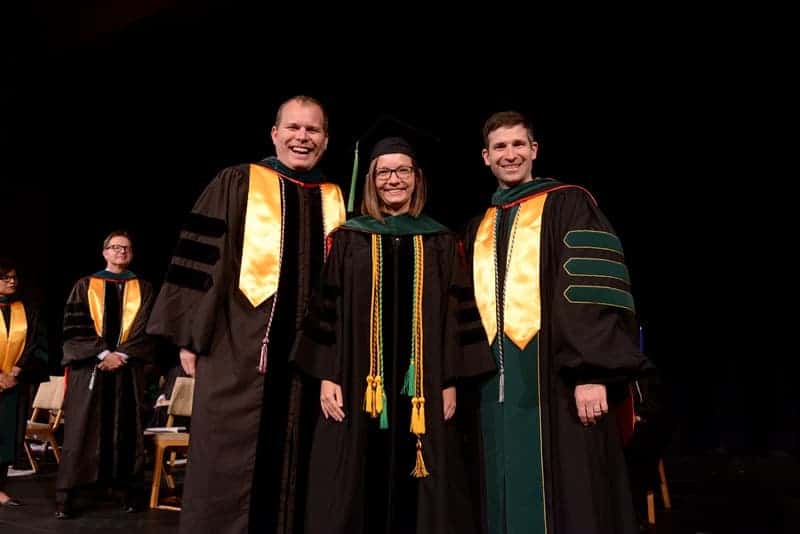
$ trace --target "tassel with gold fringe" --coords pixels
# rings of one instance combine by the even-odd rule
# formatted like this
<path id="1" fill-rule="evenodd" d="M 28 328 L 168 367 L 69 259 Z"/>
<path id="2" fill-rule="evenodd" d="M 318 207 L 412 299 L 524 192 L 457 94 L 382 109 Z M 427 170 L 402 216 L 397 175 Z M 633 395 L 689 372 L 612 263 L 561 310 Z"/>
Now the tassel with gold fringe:
<path id="1" fill-rule="evenodd" d="M 424 405 L 425 401 L 424 397 L 414 397 L 412 400 L 412 407 L 410 432 L 419 436 L 426 433 L 425 422 L 425 412 Z"/>
<path id="2" fill-rule="evenodd" d="M 425 412 L 423 350 L 423 338 L 422 315 L 424 258 L 423 240 L 421 235 L 415 235 L 414 240 L 414 288 L 412 318 L 412 362 L 409 368 L 409 373 L 413 373 L 413 391 L 410 431 L 417 436 L 416 455 L 416 462 L 411 474 L 414 478 L 423 478 L 430 475 L 424 463 L 421 437 L 426 433 L 425 422 Z"/>
<path id="3" fill-rule="evenodd" d="M 365 395 L 364 406 L 364 410 L 368 413 L 373 417 L 377 416 L 376 415 L 375 406 L 375 387 L 374 389 L 375 376 L 369 375 L 366 379 L 367 383 Z"/>
<path id="4" fill-rule="evenodd" d="M 364 399 L 364 409 L 373 418 L 380 416 L 380 428 L 388 428 L 388 408 L 386 395 L 383 386 L 383 377 L 384 373 L 383 360 L 382 325 L 382 258 L 381 235 L 372 234 L 372 282 L 370 340 L 370 365 L 369 374 L 366 379 L 367 384 Z"/>
<path id="5" fill-rule="evenodd" d="M 415 466 L 411 473 L 412 476 L 416 478 L 422 478 L 426 477 L 430 475 L 426 468 L 422 452 L 422 447 L 421 440 L 419 436 L 417 436 L 416 453 L 416 461 Z"/>

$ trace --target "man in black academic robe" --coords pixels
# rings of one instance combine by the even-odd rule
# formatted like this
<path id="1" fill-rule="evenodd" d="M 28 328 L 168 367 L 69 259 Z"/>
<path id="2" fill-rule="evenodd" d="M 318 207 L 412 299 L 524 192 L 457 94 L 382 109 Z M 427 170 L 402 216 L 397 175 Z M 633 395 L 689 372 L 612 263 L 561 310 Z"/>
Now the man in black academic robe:
<path id="1" fill-rule="evenodd" d="M 344 221 L 344 207 L 338 185 L 326 183 L 315 166 L 327 146 L 327 120 L 320 104 L 308 97 L 294 97 L 281 106 L 271 135 L 278 156 L 252 165 L 239 165 L 222 170 L 205 190 L 186 221 L 147 330 L 166 337 L 180 348 L 183 367 L 195 380 L 189 459 L 184 489 L 180 533 L 302 532 L 299 518 L 305 478 L 303 462 L 306 458 L 319 392 L 312 390 L 303 407 L 303 384 L 288 366 L 289 353 L 311 292 L 324 262 L 326 235 Z"/>
<path id="2" fill-rule="evenodd" d="M 128 512 L 137 511 L 143 504 L 144 447 L 141 415 L 144 391 L 144 364 L 152 359 L 153 339 L 145 333 L 145 328 L 154 297 L 152 286 L 127 269 L 133 257 L 132 244 L 126 232 L 114 231 L 104 241 L 103 254 L 107 262 L 106 269 L 77 281 L 67 300 L 64 319 L 63 365 L 67 368 L 67 383 L 64 404 L 65 420 L 62 456 L 56 483 L 57 517 L 64 520 L 74 514 L 73 501 L 75 489 L 86 484 L 98 482 L 122 493 L 123 507 Z"/>

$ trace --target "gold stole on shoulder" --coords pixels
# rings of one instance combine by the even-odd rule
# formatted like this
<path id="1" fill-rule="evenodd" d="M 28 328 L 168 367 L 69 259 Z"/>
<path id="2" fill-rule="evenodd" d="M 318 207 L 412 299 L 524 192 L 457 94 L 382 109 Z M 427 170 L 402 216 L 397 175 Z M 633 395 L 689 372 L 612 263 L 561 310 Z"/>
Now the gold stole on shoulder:
<path id="1" fill-rule="evenodd" d="M 130 335 L 133 323 L 141 305 L 141 289 L 138 279 L 124 280 L 122 312 L 122 322 L 118 344 L 124 343 Z M 108 279 L 96 277 L 90 277 L 88 292 L 88 300 L 90 313 L 97 335 L 103 337 L 103 325 L 106 283 Z"/>
<path id="2" fill-rule="evenodd" d="M 4 373 L 9 373 L 19 360 L 24 350 L 26 341 L 27 329 L 27 321 L 24 306 L 21 301 L 16 301 L 10 304 L 10 325 L 6 326 L 4 316 L 0 312 L 0 369 Z"/>
<path id="3" fill-rule="evenodd" d="M 239 282 L 239 288 L 253 306 L 257 307 L 277 291 L 280 276 L 283 226 L 281 179 L 276 171 L 254 164 L 250 166 L 249 184 Z M 325 238 L 334 229 L 345 222 L 345 213 L 341 191 L 336 184 L 320 184 L 322 200 L 323 222 Z"/>
<path id="4" fill-rule="evenodd" d="M 541 324 L 540 265 L 540 255 L 542 215 L 547 192 L 527 198 L 520 204 L 509 236 L 505 285 L 501 290 L 505 296 L 503 321 L 505 334 L 522 351 L 538 332 Z M 498 208 L 493 207 L 488 210 L 479 226 L 474 243 L 473 274 L 476 303 L 490 344 L 494 341 L 497 331 L 497 299 L 495 254 L 497 238 L 495 228 Z"/>

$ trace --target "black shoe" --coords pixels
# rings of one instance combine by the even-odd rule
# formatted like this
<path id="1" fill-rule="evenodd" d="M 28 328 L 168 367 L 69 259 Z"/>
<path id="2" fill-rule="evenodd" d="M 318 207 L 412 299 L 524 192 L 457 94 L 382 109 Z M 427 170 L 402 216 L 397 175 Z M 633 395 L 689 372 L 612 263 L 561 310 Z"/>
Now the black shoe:
<path id="1" fill-rule="evenodd" d="M 13 498 L 9 498 L 8 500 L 2 503 L 0 503 L 0 506 L 5 507 L 18 507 L 22 506 L 22 503 L 18 500 Z"/>

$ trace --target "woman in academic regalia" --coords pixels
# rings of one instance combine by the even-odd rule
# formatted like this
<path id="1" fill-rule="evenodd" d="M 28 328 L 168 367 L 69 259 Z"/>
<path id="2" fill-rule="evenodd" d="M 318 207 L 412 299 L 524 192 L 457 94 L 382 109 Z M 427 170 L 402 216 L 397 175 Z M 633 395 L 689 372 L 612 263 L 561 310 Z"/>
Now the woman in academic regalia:
<path id="1" fill-rule="evenodd" d="M 464 283 L 456 239 L 448 229 L 421 213 L 426 199 L 426 183 L 413 146 L 403 137 L 385 137 L 373 145 L 362 204 L 362 216 L 351 220 L 333 234 L 319 292 L 313 301 L 293 354 L 298 367 L 321 380 L 320 397 L 321 411 L 312 446 L 306 521 L 306 533 L 417 533 L 468 533 L 477 531 L 458 432 L 453 417 L 457 405 L 455 385 L 460 378 L 492 371 L 495 367 L 481 334 L 472 298 Z"/>
<path id="2" fill-rule="evenodd" d="M 18 293 L 18 276 L 14 263 L 0 258 L 0 507 L 14 507 L 22 505 L 19 500 L 13 498 L 5 491 L 9 467 L 18 455 L 23 445 L 32 386 L 48 379 L 47 370 L 47 357 L 45 337 L 39 326 L 38 314 L 34 307 L 20 299 Z"/>

